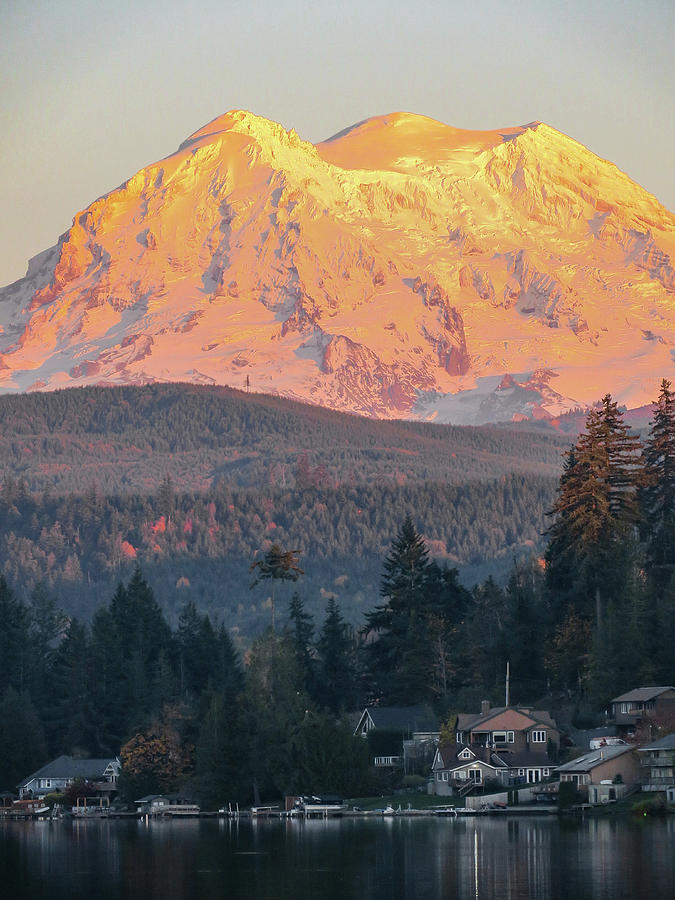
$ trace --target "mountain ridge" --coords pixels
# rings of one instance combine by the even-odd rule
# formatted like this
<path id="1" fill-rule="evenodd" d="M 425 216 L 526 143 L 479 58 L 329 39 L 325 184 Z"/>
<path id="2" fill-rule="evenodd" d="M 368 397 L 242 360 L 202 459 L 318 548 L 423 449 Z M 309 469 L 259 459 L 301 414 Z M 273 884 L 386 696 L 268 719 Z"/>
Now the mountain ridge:
<path id="1" fill-rule="evenodd" d="M 230 111 L 193 133 L 173 154 L 145 168 L 78 214 L 57 245 L 32 259 L 26 277 L 0 291 L 0 390 L 7 392 L 97 383 L 117 384 L 165 381 L 242 385 L 380 418 L 405 417 L 476 424 L 497 419 L 552 417 L 590 403 L 609 390 L 630 407 L 648 403 L 675 358 L 675 217 L 618 169 L 543 122 L 486 132 L 466 132 L 408 112 L 372 117 L 314 146 L 276 123 L 244 111 Z"/>

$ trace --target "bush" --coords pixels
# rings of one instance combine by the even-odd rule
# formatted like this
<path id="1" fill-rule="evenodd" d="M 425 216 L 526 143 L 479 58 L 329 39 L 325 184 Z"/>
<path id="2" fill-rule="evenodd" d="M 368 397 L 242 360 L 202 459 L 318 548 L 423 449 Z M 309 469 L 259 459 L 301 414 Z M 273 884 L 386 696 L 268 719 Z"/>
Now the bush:
<path id="1" fill-rule="evenodd" d="M 427 780 L 423 775 L 405 775 L 401 781 L 401 788 L 411 790 L 422 790 L 426 788 Z"/>

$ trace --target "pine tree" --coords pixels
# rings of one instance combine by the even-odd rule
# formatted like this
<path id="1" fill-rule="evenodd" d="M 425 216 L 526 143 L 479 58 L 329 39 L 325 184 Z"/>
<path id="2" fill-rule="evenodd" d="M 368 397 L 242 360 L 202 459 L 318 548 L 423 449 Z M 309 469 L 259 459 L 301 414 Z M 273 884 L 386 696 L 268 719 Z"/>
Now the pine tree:
<path id="1" fill-rule="evenodd" d="M 671 383 L 663 379 L 644 452 L 645 482 L 641 497 L 647 535 L 646 548 L 646 559 L 650 581 L 661 597 L 668 586 L 673 584 L 675 569 L 675 395 L 671 390 Z"/>
<path id="2" fill-rule="evenodd" d="M 22 778 L 45 763 L 47 759 L 47 749 L 42 724 L 27 692 L 19 693 L 9 686 L 0 696 L 0 790 L 14 791 Z"/>
<path id="3" fill-rule="evenodd" d="M 579 613 L 590 618 L 595 616 L 596 626 L 600 626 L 606 598 L 619 593 L 627 575 L 625 546 L 632 538 L 632 532 L 639 520 L 638 491 L 641 481 L 640 442 L 625 423 L 615 402 L 606 394 L 600 407 L 588 413 L 585 432 L 581 434 L 575 447 L 567 453 L 557 499 L 551 513 L 556 519 L 548 531 L 549 541 L 546 553 L 547 583 L 560 622 L 567 605 L 574 598 Z"/>
<path id="4" fill-rule="evenodd" d="M 305 611 L 304 602 L 298 593 L 294 591 L 289 604 L 289 629 L 291 642 L 294 648 L 299 680 L 298 687 L 313 695 L 315 672 L 315 667 L 311 651 L 311 646 L 314 630 L 312 617 Z"/>
<path id="5" fill-rule="evenodd" d="M 29 612 L 22 602 L 16 597 L 3 576 L 0 574 L 0 621 L 2 629 L 2 640 L 0 656 L 0 693 L 8 687 L 14 687 L 19 693 L 27 688 L 30 680 L 29 672 L 31 653 L 29 625 L 30 621 Z"/>
<path id="6" fill-rule="evenodd" d="M 649 667 L 655 683 L 671 683 L 675 677 L 675 664 L 673 660 L 673 647 L 675 643 L 675 395 L 671 389 L 671 383 L 663 379 L 644 452 L 645 482 L 641 497 L 645 528 L 645 553 L 646 591 L 641 612 L 649 630 L 645 639 L 650 660 Z"/>
<path id="7" fill-rule="evenodd" d="M 251 564 L 249 570 L 256 573 L 250 587 L 252 589 L 257 586 L 261 581 L 272 580 L 272 594 L 271 598 L 272 610 L 272 630 L 275 631 L 275 601 L 274 586 L 277 581 L 297 581 L 300 576 L 305 574 L 298 564 L 299 550 L 293 550 L 283 551 L 279 545 L 275 543 L 269 549 L 262 558 Z"/>
<path id="8" fill-rule="evenodd" d="M 364 636 L 376 638 L 364 646 L 376 698 L 394 704 L 417 703 L 429 694 L 430 668 L 425 618 L 426 610 L 425 606 L 430 564 L 425 542 L 415 529 L 411 517 L 407 515 L 384 563 L 380 592 L 385 602 L 366 615 L 366 624 L 363 630 Z"/>
<path id="9" fill-rule="evenodd" d="M 55 654 L 52 670 L 52 704 L 45 718 L 48 729 L 48 737 L 51 750 L 56 755 L 63 753 L 93 755 L 98 751 L 95 732 L 96 724 L 92 687 L 94 679 L 94 669 L 86 627 L 74 618 L 70 621 L 68 629 Z"/>
<path id="10" fill-rule="evenodd" d="M 317 644 L 319 659 L 319 669 L 316 694 L 318 703 L 335 714 L 354 709 L 356 705 L 356 674 L 355 643 L 347 625 L 342 618 L 339 605 L 332 596 L 328 601 L 325 620 Z"/>

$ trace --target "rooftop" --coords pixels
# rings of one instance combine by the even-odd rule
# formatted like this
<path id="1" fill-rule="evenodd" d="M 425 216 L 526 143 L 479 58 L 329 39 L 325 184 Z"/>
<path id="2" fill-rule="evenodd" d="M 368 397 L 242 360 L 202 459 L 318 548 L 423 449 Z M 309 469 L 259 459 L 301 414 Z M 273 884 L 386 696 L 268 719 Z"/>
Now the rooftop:
<path id="1" fill-rule="evenodd" d="M 675 750 L 675 734 L 670 734 L 656 741 L 649 743 L 637 749 L 641 752 L 646 751 Z"/>
<path id="2" fill-rule="evenodd" d="M 622 745 L 608 746 L 601 749 L 592 751 L 558 767 L 558 772 L 562 773 L 569 772 L 587 772 L 600 765 L 627 752 L 631 752 L 636 748 L 631 744 Z"/>
<path id="3" fill-rule="evenodd" d="M 64 778 L 81 778 L 91 780 L 101 778 L 109 764 L 115 764 L 119 765 L 119 761 L 114 757 L 100 759 L 74 758 L 66 755 L 62 755 L 44 766 L 24 779 L 19 786 L 23 787 L 35 778 L 51 778 L 55 779 Z"/>
<path id="4" fill-rule="evenodd" d="M 611 703 L 626 702 L 647 702 L 659 696 L 667 691 L 675 691 L 675 687 L 671 686 L 652 686 L 634 689 L 626 693 L 612 699 Z"/>

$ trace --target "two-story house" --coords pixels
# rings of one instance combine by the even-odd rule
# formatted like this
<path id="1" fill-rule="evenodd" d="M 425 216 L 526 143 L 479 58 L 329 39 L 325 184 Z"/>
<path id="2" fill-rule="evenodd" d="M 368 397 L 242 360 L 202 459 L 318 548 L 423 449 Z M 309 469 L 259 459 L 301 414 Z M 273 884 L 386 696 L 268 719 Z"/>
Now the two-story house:
<path id="1" fill-rule="evenodd" d="M 547 711 L 515 706 L 499 707 L 490 707 L 488 701 L 482 701 L 480 714 L 458 714 L 456 726 L 456 739 L 458 743 L 472 746 L 485 746 L 498 751 L 515 752 L 546 752 L 551 748 L 557 752 L 560 741 L 560 733 L 554 721 Z"/>
<path id="2" fill-rule="evenodd" d="M 671 734 L 638 748 L 638 753 L 642 774 L 641 780 L 643 791 L 666 791 L 670 788 L 675 787 L 675 734 Z"/>
<path id="3" fill-rule="evenodd" d="M 512 706 L 492 708 L 487 701 L 482 701 L 480 714 L 459 714 L 455 727 L 455 742 L 439 746 L 434 757 L 430 790 L 438 794 L 452 794 L 455 790 L 466 791 L 469 784 L 479 785 L 488 779 L 499 780 L 502 784 L 537 783 L 551 776 L 556 766 L 551 754 L 556 755 L 560 740 L 560 734 L 554 721 L 547 711 Z"/>
<path id="4" fill-rule="evenodd" d="M 675 721 L 675 686 L 653 686 L 636 688 L 611 700 L 613 721 L 622 735 L 633 732 L 647 721 Z"/>

